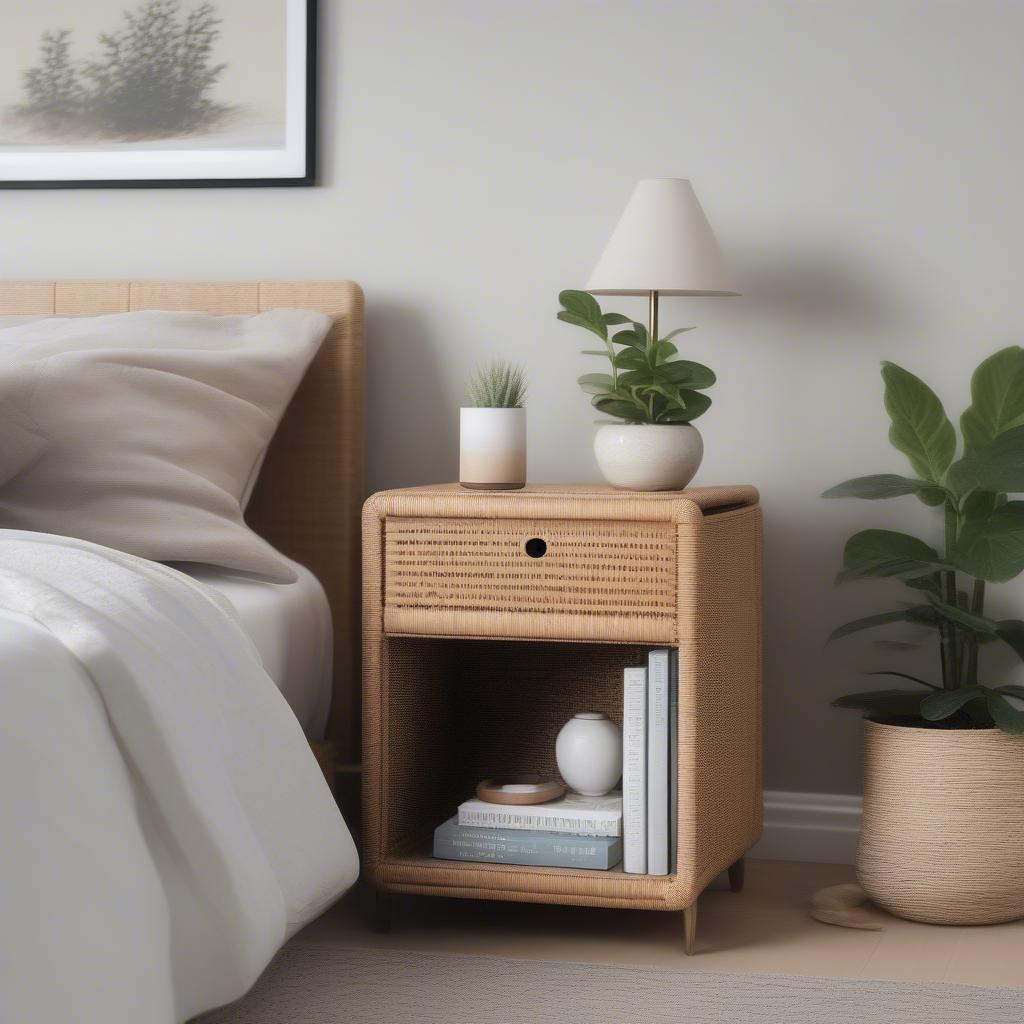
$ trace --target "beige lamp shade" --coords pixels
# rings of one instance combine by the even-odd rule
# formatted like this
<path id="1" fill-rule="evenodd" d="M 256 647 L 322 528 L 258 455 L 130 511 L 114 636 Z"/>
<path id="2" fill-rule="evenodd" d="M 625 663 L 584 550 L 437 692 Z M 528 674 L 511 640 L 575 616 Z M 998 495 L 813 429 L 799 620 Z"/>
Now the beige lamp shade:
<path id="1" fill-rule="evenodd" d="M 689 181 L 675 178 L 653 178 L 639 181 L 585 289 L 595 294 L 646 295 L 653 291 L 675 296 L 738 296 L 709 223 Z"/>

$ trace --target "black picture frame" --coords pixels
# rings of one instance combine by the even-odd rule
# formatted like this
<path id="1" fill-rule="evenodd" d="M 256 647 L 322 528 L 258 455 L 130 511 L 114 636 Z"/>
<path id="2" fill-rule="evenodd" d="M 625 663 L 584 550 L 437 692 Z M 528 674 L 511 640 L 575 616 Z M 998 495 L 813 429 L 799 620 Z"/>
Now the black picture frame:
<path id="1" fill-rule="evenodd" d="M 305 139 L 304 170 L 301 175 L 284 177 L 118 179 L 82 179 L 0 180 L 0 189 L 73 189 L 216 188 L 310 187 L 317 185 L 317 67 L 318 61 L 317 0 L 305 0 L 306 12 L 305 71 Z"/>

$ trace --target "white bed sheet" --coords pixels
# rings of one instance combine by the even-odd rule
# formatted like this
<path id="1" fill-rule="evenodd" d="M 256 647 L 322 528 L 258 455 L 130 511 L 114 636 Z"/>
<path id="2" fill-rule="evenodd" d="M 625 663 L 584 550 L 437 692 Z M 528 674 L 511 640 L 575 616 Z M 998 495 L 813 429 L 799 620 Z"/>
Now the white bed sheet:
<path id="1" fill-rule="evenodd" d="M 177 564 L 175 568 L 216 591 L 230 603 L 261 656 L 264 669 L 275 682 L 292 709 L 310 741 L 322 739 L 331 697 L 333 651 L 333 633 L 329 605 L 321 584 L 309 570 L 295 562 L 288 560 L 298 577 L 294 583 L 273 583 L 227 570 L 196 564 Z"/>

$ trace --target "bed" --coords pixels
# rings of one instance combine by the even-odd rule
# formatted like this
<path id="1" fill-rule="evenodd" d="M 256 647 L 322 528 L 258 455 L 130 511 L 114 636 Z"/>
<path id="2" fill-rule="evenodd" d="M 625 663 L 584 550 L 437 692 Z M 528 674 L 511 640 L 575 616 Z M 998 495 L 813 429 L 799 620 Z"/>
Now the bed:
<path id="1" fill-rule="evenodd" d="M 312 741 L 330 778 L 335 760 L 355 761 L 358 741 L 358 524 L 362 490 L 363 297 L 353 282 L 213 283 L 119 282 L 0 282 L 0 315 L 59 317 L 155 309 L 243 315 L 288 308 L 320 311 L 331 317 L 328 332 L 266 452 L 245 521 L 294 565 L 294 580 L 276 583 L 206 565 L 164 566 L 92 544 L 37 533 L 2 530 L 0 649 L 5 705 L 0 711 L 0 793 L 12 841 L 0 866 L 0 907 L 11 943 L 0 954 L 0 986 L 17 981 L 25 1001 L 13 1005 L 42 1019 L 179 1021 L 241 994 L 287 936 L 334 900 L 357 875 L 354 845 L 308 750 Z M 96 617 L 75 602 L 99 588 L 118 606 L 118 621 L 99 625 L 126 634 L 116 659 L 96 659 Z M 173 660 L 178 691 L 150 684 Z M 192 685 L 212 672 L 224 678 L 214 686 Z M 145 684 L 127 693 L 129 669 Z M 203 728 L 181 727 L 191 713 Z M 59 572 L 47 556 L 59 549 Z M 81 683 L 87 676 L 100 698 Z"/>

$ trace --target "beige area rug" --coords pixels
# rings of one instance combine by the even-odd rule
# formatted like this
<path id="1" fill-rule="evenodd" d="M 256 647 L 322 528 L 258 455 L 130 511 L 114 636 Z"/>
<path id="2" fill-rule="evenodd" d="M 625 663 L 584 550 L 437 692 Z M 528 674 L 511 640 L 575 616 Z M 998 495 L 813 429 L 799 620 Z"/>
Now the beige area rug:
<path id="1" fill-rule="evenodd" d="M 1024 993 L 1017 989 L 845 979 L 777 976 L 551 962 L 343 948 L 320 944 L 291 944 L 275 959 L 252 992 L 237 1004 L 201 1017 L 201 1024 L 507 1024 L 511 1021 L 566 1024 L 890 1024 L 1020 1024 L 1024 1018 Z"/>

